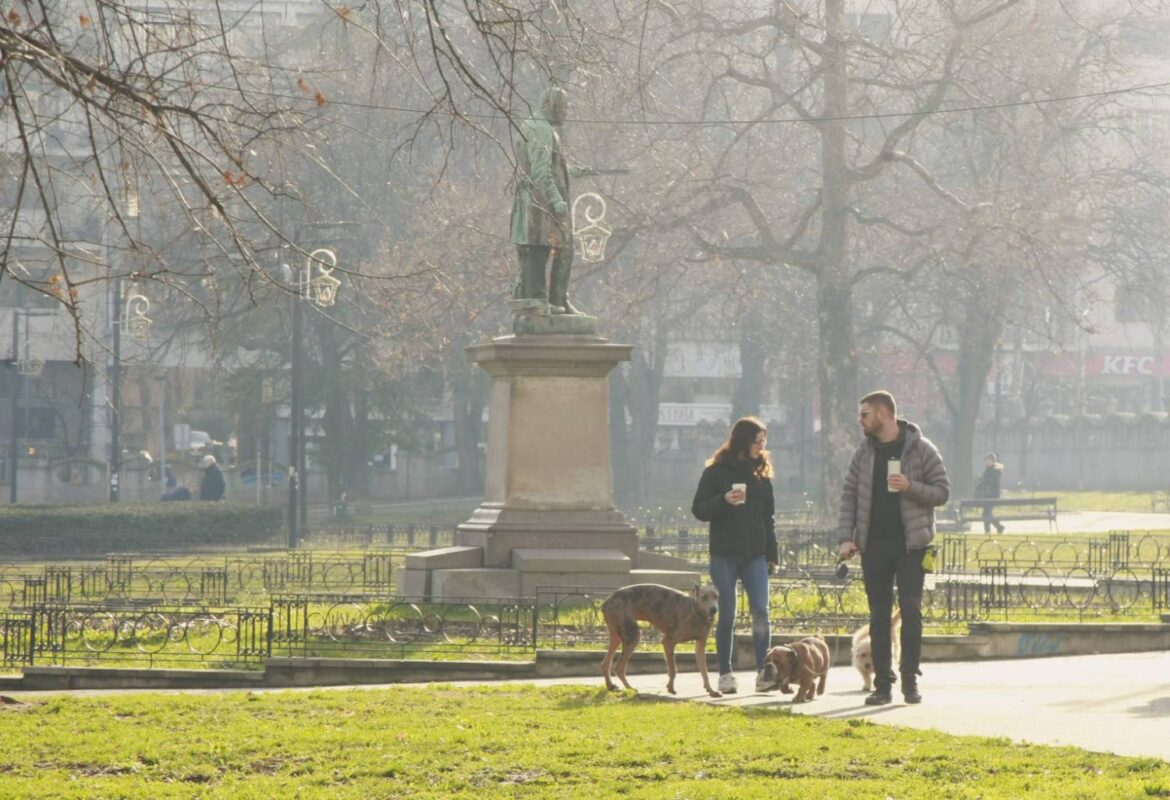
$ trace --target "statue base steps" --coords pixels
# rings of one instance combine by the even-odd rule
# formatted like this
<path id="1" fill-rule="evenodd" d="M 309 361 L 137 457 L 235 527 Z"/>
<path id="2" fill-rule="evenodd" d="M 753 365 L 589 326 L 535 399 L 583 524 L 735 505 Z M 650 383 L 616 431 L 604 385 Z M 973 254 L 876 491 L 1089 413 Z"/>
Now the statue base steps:
<path id="1" fill-rule="evenodd" d="M 425 598 L 437 601 L 468 598 L 508 598 L 531 597 L 561 589 L 581 588 L 608 592 L 635 583 L 658 583 L 685 591 L 702 581 L 702 575 L 686 561 L 657 553 L 637 552 L 634 559 L 619 550 L 560 548 L 518 548 L 512 552 L 511 567 L 482 567 L 483 549 L 473 547 L 454 547 L 409 554 L 407 565 L 396 572 L 396 593 L 401 596 Z"/>
<path id="2" fill-rule="evenodd" d="M 570 508 L 501 508 L 485 503 L 478 508 L 467 521 L 456 527 L 456 545 L 482 548 L 484 561 L 478 566 L 497 567 L 514 567 L 517 552 L 570 550 L 577 551 L 618 551 L 630 560 L 634 559 L 638 551 L 636 530 L 626 520 L 623 514 L 612 507 L 596 509 Z M 571 491 L 582 491 L 578 483 Z"/>

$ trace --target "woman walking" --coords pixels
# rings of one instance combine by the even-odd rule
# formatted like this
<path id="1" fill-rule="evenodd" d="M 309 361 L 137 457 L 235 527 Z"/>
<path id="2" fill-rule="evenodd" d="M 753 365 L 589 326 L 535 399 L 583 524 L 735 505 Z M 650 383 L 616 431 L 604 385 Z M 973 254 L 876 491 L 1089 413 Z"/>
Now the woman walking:
<path id="1" fill-rule="evenodd" d="M 718 685 L 720 693 L 736 693 L 737 685 L 732 670 L 733 631 L 737 606 L 737 583 L 741 581 L 747 595 L 752 623 L 752 637 L 757 674 L 756 691 L 760 692 L 775 688 L 774 668 L 765 669 L 765 660 L 770 644 L 768 565 L 777 563 L 777 544 L 774 527 L 773 467 L 766 447 L 766 428 L 758 418 L 746 417 L 735 422 L 728 439 L 711 457 L 699 481 L 692 508 L 695 518 L 709 523 L 710 576 L 719 593 L 719 608 L 715 639 L 720 675 Z"/>

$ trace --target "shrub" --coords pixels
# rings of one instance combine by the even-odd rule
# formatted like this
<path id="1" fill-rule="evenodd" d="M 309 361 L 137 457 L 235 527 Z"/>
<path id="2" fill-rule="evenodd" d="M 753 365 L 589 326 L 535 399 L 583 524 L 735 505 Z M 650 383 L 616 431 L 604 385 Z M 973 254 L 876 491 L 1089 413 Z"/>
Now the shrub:
<path id="1" fill-rule="evenodd" d="M 270 542 L 282 523 L 281 508 L 228 503 L 174 502 L 146 504 L 113 504 L 94 506 L 49 506 L 23 505 L 0 507 L 0 553 L 7 556 L 48 554 L 67 557 L 115 552 L 143 552 L 192 549 L 213 546 L 240 546 Z"/>

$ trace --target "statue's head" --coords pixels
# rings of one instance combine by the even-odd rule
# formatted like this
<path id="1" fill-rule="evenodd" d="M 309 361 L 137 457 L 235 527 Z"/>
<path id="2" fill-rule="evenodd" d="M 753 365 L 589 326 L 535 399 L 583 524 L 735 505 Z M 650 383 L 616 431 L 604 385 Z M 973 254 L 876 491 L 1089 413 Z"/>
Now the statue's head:
<path id="1" fill-rule="evenodd" d="M 567 117 L 569 101 L 567 93 L 561 88 L 557 86 L 550 86 L 543 91 L 540 100 L 540 116 L 556 126 L 562 124 Z"/>

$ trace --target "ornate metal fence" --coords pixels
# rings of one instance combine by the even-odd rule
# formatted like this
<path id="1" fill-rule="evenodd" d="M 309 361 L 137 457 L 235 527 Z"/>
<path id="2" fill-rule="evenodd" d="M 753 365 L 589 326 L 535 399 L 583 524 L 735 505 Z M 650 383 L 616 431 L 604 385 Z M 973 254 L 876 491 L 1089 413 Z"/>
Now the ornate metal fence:
<path id="1" fill-rule="evenodd" d="M 66 664 L 112 662 L 150 666 L 212 663 L 219 666 L 237 666 L 260 661 L 268 655 L 270 649 L 271 609 L 231 607 L 179 608 L 166 606 L 50 605 L 35 606 L 28 610 L 33 642 L 29 663 Z"/>
<path id="2" fill-rule="evenodd" d="M 33 664 L 34 636 L 34 618 L 32 612 L 7 612 L 0 615 L 0 667 L 10 669 Z"/>
<path id="3" fill-rule="evenodd" d="M 105 561 L 33 568 L 14 565 L 0 568 L 0 608 L 25 607 L 46 603 L 153 603 L 163 605 L 228 605 L 264 600 L 272 593 L 298 591 L 392 590 L 393 568 L 400 563 L 400 554 L 376 550 L 359 553 L 334 553 L 318 551 L 291 551 L 261 556 L 238 556 L 214 558 L 168 559 L 151 556 L 109 556 Z"/>
<path id="4" fill-rule="evenodd" d="M 1127 531 L 1113 531 L 1101 537 L 1073 538 L 1043 536 L 1021 539 L 962 533 L 943 533 L 934 542 L 940 549 L 940 572 L 978 574 L 983 566 L 1004 563 L 1015 573 L 1035 567 L 1058 573 L 1080 567 L 1095 575 L 1104 575 L 1124 568 L 1145 569 L 1155 566 L 1170 566 L 1170 537 Z M 814 573 L 831 569 L 836 561 L 838 538 L 836 530 L 777 530 L 781 570 L 787 574 Z M 680 526 L 668 531 L 650 526 L 639 540 L 643 548 L 686 558 L 698 564 L 707 561 L 707 537 L 705 531 L 696 526 Z"/>
<path id="5" fill-rule="evenodd" d="M 1170 610 L 1170 568 L 1161 568 L 1155 567 L 1153 571 L 1152 590 L 1153 604 L 1156 612 L 1164 612 Z"/>
<path id="6" fill-rule="evenodd" d="M 437 602 L 375 594 L 290 594 L 273 596 L 267 606 L 180 608 L 170 606 L 78 605 L 44 604 L 0 615 L 0 653 L 7 668 L 36 664 L 110 664 L 146 666 L 192 666 L 245 667 L 272 656 L 368 658 L 436 658 L 535 651 L 536 602 L 532 599 L 504 600 L 474 599 Z"/>
<path id="7" fill-rule="evenodd" d="M 355 528 L 353 536 L 376 546 L 347 552 L 316 550 L 186 557 L 117 554 L 101 561 L 34 566 L 0 565 L 0 665 L 11 668 L 32 663 L 102 663 L 247 665 L 269 655 L 415 658 L 522 653 L 540 647 L 603 646 L 608 639 L 599 606 L 614 588 L 541 589 L 535 599 L 503 600 L 466 599 L 437 602 L 394 596 L 394 571 L 403 555 L 381 545 L 425 547 L 446 542 L 451 531 L 429 526 Z M 1036 537 L 1032 539 L 947 533 L 939 538 L 939 573 L 928 576 L 922 607 L 927 624 L 935 627 L 990 620 L 1126 620 L 1155 618 L 1170 611 L 1170 538 L 1120 531 L 1093 538 Z M 836 535 L 832 531 L 791 530 L 780 533 L 781 572 L 771 579 L 770 612 L 777 631 L 850 631 L 866 619 L 867 604 L 857 568 L 842 580 L 835 577 Z M 650 525 L 641 545 L 706 561 L 706 536 L 696 526 L 660 535 Z M 750 626 L 745 599 L 740 597 L 736 624 L 741 630 Z"/>
<path id="8" fill-rule="evenodd" d="M 834 578 L 818 581 L 811 577 L 792 579 L 772 579 L 770 586 L 769 615 L 774 630 L 824 630 L 851 629 L 866 620 L 867 608 L 864 590 L 860 580 Z M 535 640 L 539 647 L 562 648 L 608 644 L 608 633 L 600 607 L 612 590 L 593 587 L 549 587 L 537 589 L 536 605 L 537 609 Z M 746 598 L 741 594 L 738 600 L 737 629 L 750 628 L 750 619 Z M 642 633 L 642 641 L 657 642 L 660 638 L 656 630 L 647 626 Z"/>
<path id="9" fill-rule="evenodd" d="M 168 666 L 196 665 L 245 666 L 268 657 L 434 658 L 532 653 L 537 648 L 603 647 L 609 637 L 599 608 L 611 590 L 592 587 L 540 589 L 535 599 L 495 600 L 472 598 L 434 602 L 382 593 L 293 593 L 272 595 L 267 605 L 182 607 L 148 604 L 42 603 L 0 614 L 0 654 L 7 669 L 36 663 Z M 987 566 L 978 574 L 945 574 L 929 577 L 922 608 L 928 624 L 1037 618 L 1120 619 L 1148 617 L 1170 607 L 1170 569 L 1156 568 L 1142 577 L 1129 570 L 1094 577 L 1088 572 L 1052 583 L 1039 576 L 1015 576 L 1002 566 Z M 866 599 L 859 579 L 773 578 L 770 602 L 772 625 L 776 631 L 849 632 L 866 620 Z M 746 602 L 740 597 L 737 628 L 748 628 Z M 648 627 L 643 635 L 647 642 L 657 641 L 657 633 Z"/>
<path id="10" fill-rule="evenodd" d="M 420 598 L 405 598 L 384 594 L 283 594 L 272 598 L 273 635 L 272 654 L 282 656 L 424 658 L 450 654 L 497 653 L 534 650 L 533 634 L 536 605 L 533 599 L 500 600 L 479 598 L 455 599 L 433 602 Z"/>

